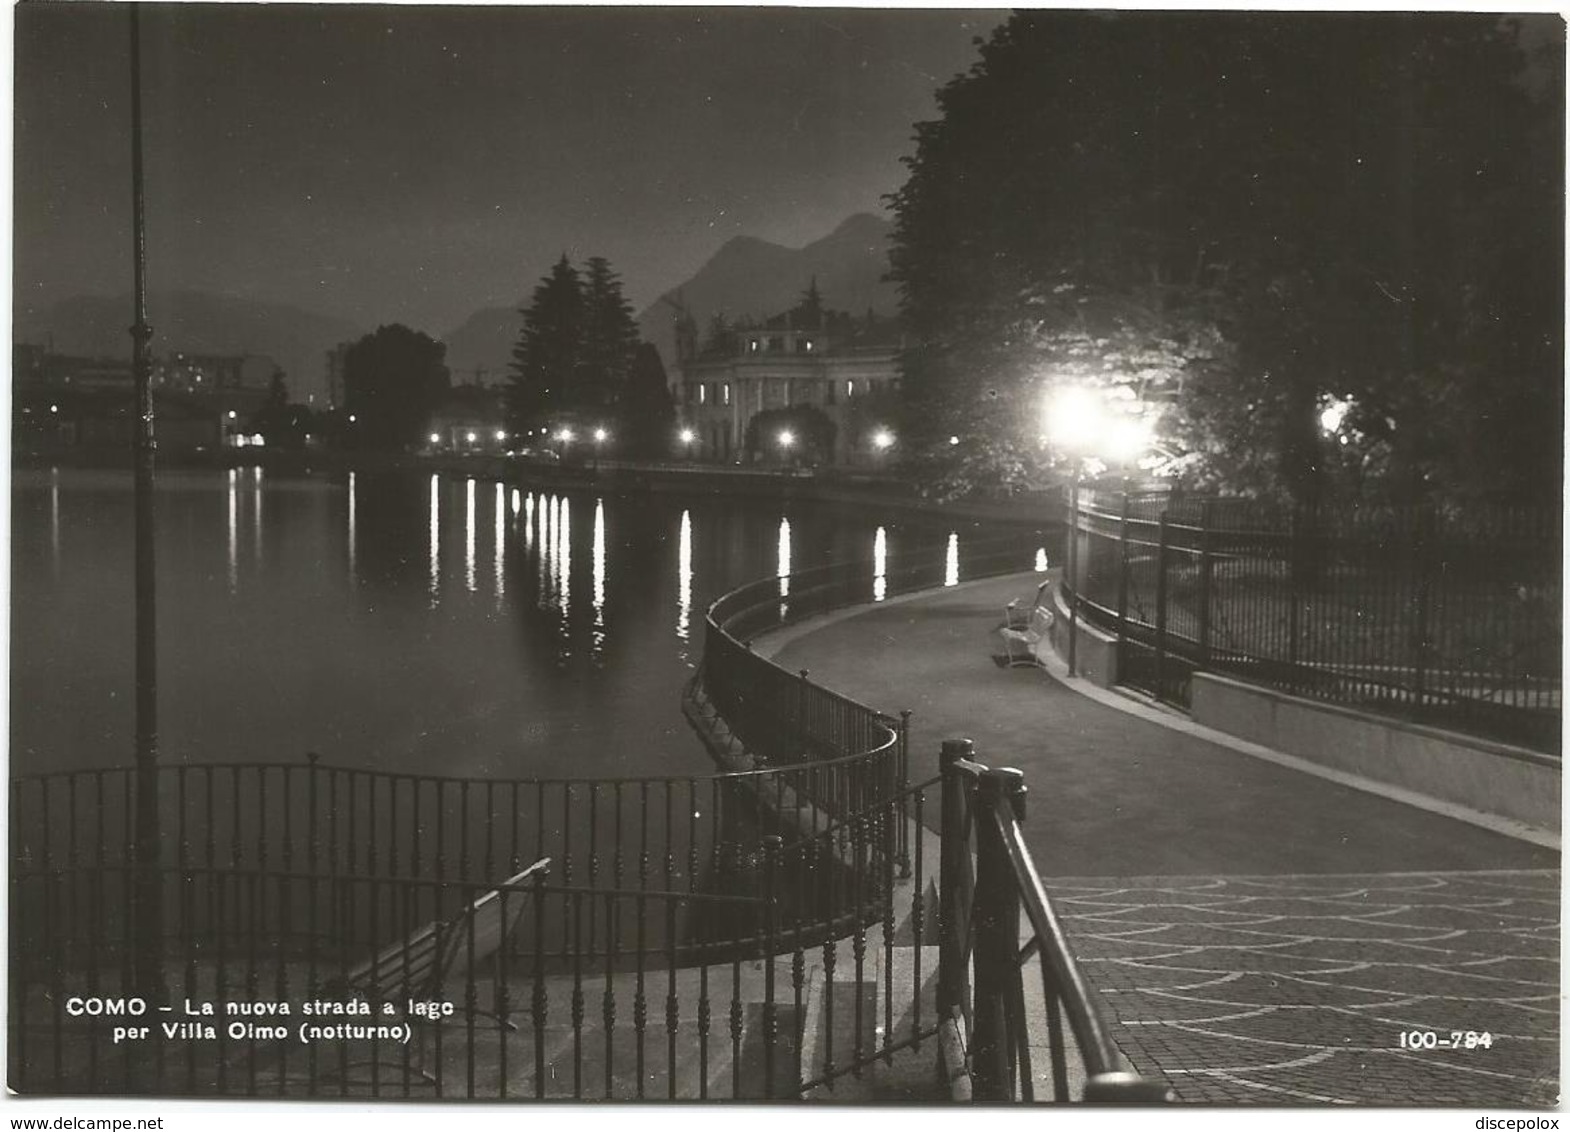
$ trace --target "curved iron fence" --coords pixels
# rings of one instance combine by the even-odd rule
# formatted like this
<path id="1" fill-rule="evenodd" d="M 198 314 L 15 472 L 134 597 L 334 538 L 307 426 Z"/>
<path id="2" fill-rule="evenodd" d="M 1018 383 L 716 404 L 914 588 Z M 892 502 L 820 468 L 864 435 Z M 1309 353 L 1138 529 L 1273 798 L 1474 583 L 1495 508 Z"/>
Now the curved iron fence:
<path id="1" fill-rule="evenodd" d="M 244 1070 L 204 1043 L 120 1041 L 102 1018 L 61 1016 L 61 1004 L 73 998 L 265 1002 L 318 994 L 360 956 L 405 939 L 411 922 L 434 919 L 534 859 L 551 858 L 551 884 L 514 896 L 530 905 L 524 924 L 498 948 L 490 983 L 455 990 L 472 1024 L 433 1076 L 440 1096 L 444 1071 L 467 1073 L 463 1095 L 560 1095 L 566 1063 L 539 1064 L 528 1088 L 507 1075 L 506 1027 L 476 1044 L 471 1008 L 480 1000 L 525 974 L 532 1025 L 566 1026 L 574 1052 L 569 1096 L 601 1095 L 582 1069 L 584 1042 L 604 1044 L 588 1075 L 604 1074 L 605 1096 L 620 1095 L 635 1060 L 641 1097 L 644 1036 L 662 1027 L 673 1051 L 682 1025 L 730 1038 L 733 1096 L 740 1096 L 744 1039 L 758 1042 L 767 1067 L 783 1038 L 799 1039 L 808 967 L 827 972 L 827 982 L 882 980 L 882 1018 L 857 1005 L 836 1024 L 832 994 L 815 1067 L 790 1078 L 829 1080 L 931 1036 L 935 1012 L 923 1013 L 923 964 L 926 797 L 936 780 L 910 786 L 903 722 L 779 668 L 748 648 L 752 635 L 833 609 L 969 578 L 1028 569 L 1044 553 L 1039 535 L 1023 533 L 885 571 L 863 564 L 807 570 L 738 588 L 708 610 L 702 680 L 713 706 L 754 758 L 753 768 L 706 775 L 580 780 L 411 775 L 330 765 L 312 755 L 299 762 L 163 765 L 154 776 L 159 840 L 137 843 L 137 771 L 112 768 L 23 776 L 11 780 L 11 1083 L 27 1092 L 335 1092 L 313 1059 L 304 1080 L 282 1058 L 259 1071 L 249 1036 Z M 351 1095 L 428 1095 L 432 1072 L 405 1059 L 389 1070 L 372 1042 L 372 1077 L 341 1086 Z M 670 1098 L 710 1096 L 707 1052 L 697 1067 L 666 1066 Z M 645 973 L 661 965 L 670 972 L 663 1020 L 652 1022 Z M 585 971 L 604 979 L 598 1018 L 586 994 Z M 895 927 L 915 939 L 911 957 L 896 961 Z M 762 985 L 742 985 L 743 961 L 763 968 Z M 137 971 L 163 971 L 161 987 L 137 987 Z M 728 996 L 709 989 L 709 977 L 731 979 Z M 530 1056 L 546 1057 L 539 1033 Z M 629 1021 L 638 1053 L 626 1052 Z"/>

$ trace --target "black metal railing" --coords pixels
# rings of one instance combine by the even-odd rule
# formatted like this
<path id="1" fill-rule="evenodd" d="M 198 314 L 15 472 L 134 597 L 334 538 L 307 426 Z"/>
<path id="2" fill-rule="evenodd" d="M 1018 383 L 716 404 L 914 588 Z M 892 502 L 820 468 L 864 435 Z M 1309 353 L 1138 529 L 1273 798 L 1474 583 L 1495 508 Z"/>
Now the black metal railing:
<path id="1" fill-rule="evenodd" d="M 1555 510 L 1481 505 L 1463 511 L 1367 506 L 1286 509 L 1251 500 L 1080 490 L 1069 573 L 1064 589 L 1077 614 L 1118 635 L 1121 678 L 1166 701 L 1187 707 L 1189 680 L 1195 670 L 1225 673 L 1297 695 L 1395 715 L 1558 753 L 1561 711 L 1561 518 Z"/>
<path id="2" fill-rule="evenodd" d="M 790 965 L 769 870 L 753 895 L 569 888 L 547 882 L 545 871 L 521 885 L 197 868 L 160 870 L 166 936 L 162 987 L 136 985 L 130 963 L 141 942 L 125 935 L 132 867 L 47 870 L 12 879 L 13 937 L 9 1084 L 19 1092 L 314 1096 L 683 1099 L 746 1095 L 745 1053 L 756 1052 L 767 1086 L 787 1080 L 789 1027 L 759 1021 L 777 1013 L 770 988 L 775 967 Z M 717 915 L 740 938 L 679 945 L 679 919 Z M 59 918 L 86 906 L 105 909 L 103 930 L 65 932 Z M 505 933 L 454 916 L 489 894 Z"/>
<path id="3" fill-rule="evenodd" d="M 942 1023 L 935 996 L 937 910 L 931 906 L 940 779 L 909 783 L 908 717 L 883 714 L 771 664 L 739 636 L 868 599 L 868 572 L 831 567 L 744 587 L 711 607 L 702 676 L 707 698 L 751 756 L 751 769 L 706 776 L 593 780 L 483 779 L 406 775 L 331 766 L 312 756 L 298 763 L 165 766 L 154 779 L 161 838 L 152 855 L 138 854 L 134 772 L 108 769 L 20 777 L 11 781 L 11 1084 L 20 1091 L 675 1098 L 798 1096 L 922 1045 Z M 381 1030 L 326 1050 L 260 1029 L 249 1004 L 312 1001 L 382 1002 L 353 976 L 378 954 L 412 971 Z M 505 906 L 521 903 L 515 927 L 443 985 L 425 988 L 440 1016 L 417 1014 L 411 955 L 439 938 L 455 910 L 494 890 Z M 966 578 L 1029 569 L 1041 552 L 1033 533 L 977 546 L 962 560 Z M 157 1013 L 148 1036 L 115 1040 L 123 1016 L 71 1013 L 65 1003 L 142 998 Z M 187 1000 L 215 1004 L 238 1037 L 189 1032 L 149 1041 Z M 955 579 L 954 554 L 882 577 L 874 598 Z M 531 861 L 550 859 L 550 877 L 523 887 L 497 883 Z M 151 968 L 165 975 L 156 987 L 135 975 Z"/>
<path id="4" fill-rule="evenodd" d="M 1021 771 L 1007 768 L 993 769 L 975 762 L 972 742 L 963 739 L 944 742 L 941 757 L 942 794 L 940 960 L 937 1009 L 966 1055 L 972 1099 L 983 1102 L 1032 1101 L 1037 1099 L 1031 1047 L 1046 1045 L 1053 1100 L 1150 1104 L 1172 1100 L 1168 1086 L 1134 1073 L 1121 1056 L 1104 1019 L 1099 996 L 1082 974 L 1022 834 L 1026 792 Z M 1024 970 L 1035 959 L 1039 964 L 1041 995 L 1027 995 Z M 1083 1086 L 1079 1096 L 1072 1095 L 1069 1071 L 1071 1053 L 1078 1059 Z M 1023 910 L 1030 930 L 1023 948 L 1020 917 Z M 1072 1046 L 1062 1027 L 1066 1014 Z"/>

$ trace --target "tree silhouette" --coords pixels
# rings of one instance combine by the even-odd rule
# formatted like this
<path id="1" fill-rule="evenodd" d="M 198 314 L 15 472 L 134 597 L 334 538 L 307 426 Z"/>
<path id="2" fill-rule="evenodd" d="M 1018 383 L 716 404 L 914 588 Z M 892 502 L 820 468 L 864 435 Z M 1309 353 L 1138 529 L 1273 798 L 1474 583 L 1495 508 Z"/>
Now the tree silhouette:
<path id="1" fill-rule="evenodd" d="M 891 260 L 913 346 L 904 360 L 906 419 L 902 434 L 928 484 L 945 493 L 1026 474 L 1054 455 L 1040 446 L 1039 409 L 1050 387 L 1072 381 L 1118 387 L 1173 403 L 1168 418 L 1192 476 L 1312 502 L 1340 461 L 1355 449 L 1388 489 L 1461 493 L 1486 486 L 1519 492 L 1559 479 L 1562 151 L 1558 99 L 1532 99 L 1512 25 L 1493 16 L 1126 13 L 1019 13 L 982 46 L 980 62 L 939 91 L 940 120 L 919 124 L 906 184 L 890 198 L 897 219 Z M 1355 443 L 1329 445 L 1317 423 L 1324 397 L 1351 399 Z M 1526 441 L 1486 454 L 1458 439 L 1481 422 L 1497 438 L 1508 422 Z"/>
<path id="2" fill-rule="evenodd" d="M 402 324 L 384 325 L 351 345 L 344 358 L 345 412 L 355 418 L 347 433 L 351 446 L 378 449 L 402 449 L 420 443 L 429 418 L 450 389 L 450 376 L 444 363 L 445 345 Z"/>

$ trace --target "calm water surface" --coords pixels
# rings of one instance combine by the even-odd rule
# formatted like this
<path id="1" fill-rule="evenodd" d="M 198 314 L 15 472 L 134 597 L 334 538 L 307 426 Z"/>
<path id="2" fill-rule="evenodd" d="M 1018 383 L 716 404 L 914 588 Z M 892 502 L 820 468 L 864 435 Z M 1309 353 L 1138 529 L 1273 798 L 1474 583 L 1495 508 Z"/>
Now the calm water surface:
<path id="1" fill-rule="evenodd" d="M 710 601 L 741 582 L 833 561 L 877 558 L 885 569 L 947 552 L 956 578 L 964 544 L 987 533 L 893 511 L 719 499 L 521 490 L 488 482 L 406 473 L 287 480 L 244 470 L 160 474 L 157 496 L 160 753 L 164 762 L 292 760 L 314 750 L 335 764 L 458 775 L 599 776 L 705 773 L 711 768 L 679 711 L 679 692 L 701 656 L 703 613 Z M 129 764 L 133 755 L 132 491 L 129 474 L 61 470 L 17 472 L 13 479 L 11 764 L 14 772 Z M 867 597 L 882 596 L 882 580 L 868 564 Z"/>

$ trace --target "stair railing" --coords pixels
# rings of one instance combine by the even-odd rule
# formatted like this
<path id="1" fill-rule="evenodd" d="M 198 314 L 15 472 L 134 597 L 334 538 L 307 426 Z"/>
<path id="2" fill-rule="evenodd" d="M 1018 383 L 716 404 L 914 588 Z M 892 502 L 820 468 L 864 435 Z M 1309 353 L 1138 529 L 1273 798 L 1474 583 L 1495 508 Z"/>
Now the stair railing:
<path id="1" fill-rule="evenodd" d="M 1097 991 L 1083 976 L 1022 834 L 1026 794 L 1022 771 L 976 763 L 970 739 L 945 740 L 940 756 L 942 796 L 938 1010 L 948 1038 L 939 1047 L 962 1050 L 970 1100 L 993 1103 L 1037 1100 L 1031 1060 L 1031 1019 L 1027 1013 L 1024 972 L 1033 959 L 1039 962 L 1045 1009 L 1045 1026 L 1054 1100 L 1146 1104 L 1172 1100 L 1167 1085 L 1132 1073 L 1111 1037 Z M 1080 1098 L 1070 1096 L 1069 1051 L 1063 1024 L 1066 1017 L 1086 1082 Z M 1020 947 L 1022 911 L 1032 931 L 1027 943 Z"/>

